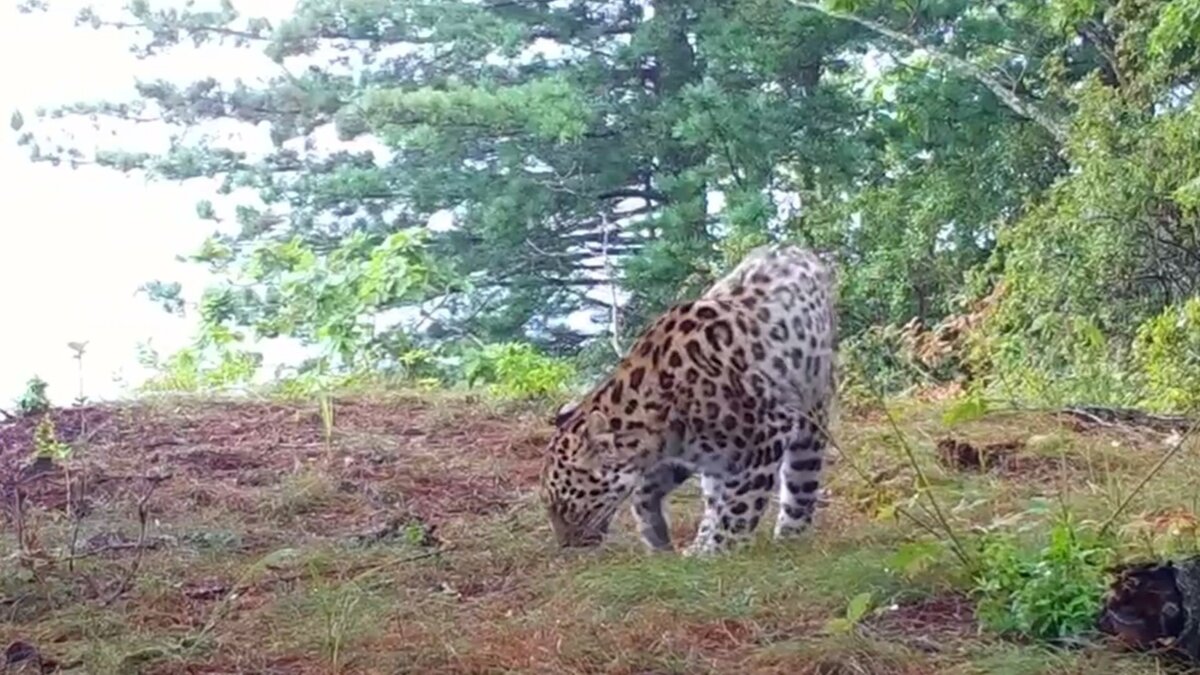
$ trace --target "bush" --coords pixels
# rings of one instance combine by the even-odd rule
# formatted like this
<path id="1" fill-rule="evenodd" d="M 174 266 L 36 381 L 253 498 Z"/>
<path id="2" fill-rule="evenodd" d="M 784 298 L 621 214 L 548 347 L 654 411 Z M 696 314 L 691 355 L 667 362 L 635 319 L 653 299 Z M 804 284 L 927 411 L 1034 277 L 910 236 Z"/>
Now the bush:
<path id="1" fill-rule="evenodd" d="M 1193 297 L 1181 305 L 1169 306 L 1161 313 L 1143 323 L 1138 329 L 1134 343 L 1134 358 L 1144 382 L 1144 405 L 1157 410 L 1170 411 L 1190 411 L 1200 405 L 1200 297 Z"/>
<path id="2" fill-rule="evenodd" d="M 1049 542 L 1039 550 L 1024 549 L 1011 536 L 989 535 L 983 540 L 974 583 L 978 598 L 977 615 L 984 625 L 1001 633 L 1017 634 L 1040 639 L 1058 639 L 1082 633 L 1092 628 L 1101 605 L 1105 586 L 1105 570 L 1113 556 L 1113 547 L 1099 535 L 1079 527 L 1069 516 L 1065 516 L 1051 529 Z"/>
<path id="3" fill-rule="evenodd" d="M 1084 404 L 1126 406 L 1135 402 L 1138 390 L 1130 375 L 1128 342 L 1105 335 L 1094 318 L 1051 312 L 1035 318 L 1029 325 L 989 334 L 985 341 L 986 357 L 992 367 L 987 380 L 998 396 L 1014 400 L 1031 401 L 1050 406 Z"/>
<path id="4" fill-rule="evenodd" d="M 492 392 L 500 397 L 522 399 L 548 397 L 562 393 L 576 374 L 574 366 L 566 361 L 549 357 L 538 352 L 531 345 L 520 343 L 507 343 L 496 345 L 489 345 L 468 355 L 464 363 L 468 387 L 481 383 L 488 384 Z"/>
<path id="5" fill-rule="evenodd" d="M 900 394 L 930 381 L 928 374 L 921 371 L 915 363 L 904 356 L 901 329 L 891 325 L 872 327 L 855 336 L 846 339 L 839 347 L 840 376 L 839 387 L 841 396 L 852 405 L 864 404 L 873 401 L 879 395 L 888 396 Z"/>
<path id="6" fill-rule="evenodd" d="M 46 412 L 51 406 L 46 391 L 49 384 L 36 375 L 27 382 L 26 388 L 16 403 L 18 415 L 27 416 L 37 415 Z"/>
<path id="7" fill-rule="evenodd" d="M 71 447 L 59 441 L 55 424 L 51 416 L 47 415 L 42 417 L 35 430 L 34 437 L 35 457 L 56 460 L 63 460 L 71 455 Z"/>
<path id="8" fill-rule="evenodd" d="M 167 392 L 182 393 L 194 393 L 251 383 L 261 363 L 261 355 L 223 345 L 214 349 L 206 349 L 199 347 L 184 347 L 164 360 L 150 347 L 142 347 L 139 356 L 140 364 L 156 372 L 139 387 L 142 392 L 161 393 Z"/>

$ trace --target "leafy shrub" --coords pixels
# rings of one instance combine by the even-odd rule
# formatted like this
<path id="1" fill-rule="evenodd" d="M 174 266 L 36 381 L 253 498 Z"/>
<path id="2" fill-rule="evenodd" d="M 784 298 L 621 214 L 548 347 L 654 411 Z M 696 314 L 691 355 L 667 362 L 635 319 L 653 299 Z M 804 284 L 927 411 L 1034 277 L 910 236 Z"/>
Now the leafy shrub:
<path id="1" fill-rule="evenodd" d="M 39 422 L 35 430 L 34 437 L 35 457 L 61 460 L 71 456 L 71 447 L 61 442 L 58 438 L 55 424 L 51 416 L 45 415 Z"/>
<path id="2" fill-rule="evenodd" d="M 29 416 L 43 413 L 49 409 L 51 405 L 46 393 L 48 384 L 36 375 L 27 382 L 26 388 L 16 403 L 18 415 Z"/>
<path id="3" fill-rule="evenodd" d="M 1050 312 L 1037 317 L 1027 326 L 1008 330 L 1002 334 L 992 333 L 986 341 L 987 358 L 992 368 L 988 381 L 999 396 L 1016 400 L 1035 401 L 1045 405 L 1091 404 L 1119 406 L 1133 404 L 1137 390 L 1130 374 L 1128 350 L 1124 340 L 1111 339 L 1103 333 L 1093 318 Z"/>
<path id="4" fill-rule="evenodd" d="M 479 383 L 488 384 L 492 392 L 501 397 L 522 399 L 552 396 L 563 391 L 576 374 L 574 366 L 568 362 L 541 354 L 531 345 L 520 343 L 507 343 L 495 345 L 489 345 L 477 351 L 469 353 L 464 363 L 467 384 L 472 387 Z"/>
<path id="5" fill-rule="evenodd" d="M 357 389 L 363 382 L 361 374 L 352 372 L 341 374 L 330 373 L 323 362 L 314 359 L 314 362 L 307 362 L 289 374 L 281 374 L 271 383 L 270 390 L 274 396 L 290 400 L 305 400 L 327 394 L 331 392 Z"/>
<path id="6" fill-rule="evenodd" d="M 1092 626 L 1100 608 L 1105 587 L 1104 570 L 1112 560 L 1113 548 L 1103 537 L 1080 527 L 1067 515 L 1051 528 L 1049 542 L 1038 551 L 1022 547 L 1011 536 L 991 534 L 983 540 L 974 581 L 978 602 L 977 615 L 985 626 L 1002 633 L 1013 633 L 1041 639 L 1055 639 L 1083 633 Z"/>
<path id="7" fill-rule="evenodd" d="M 261 355 L 222 345 L 211 349 L 195 346 L 182 348 L 164 360 L 150 347 L 141 347 L 139 355 L 140 364 L 155 372 L 138 388 L 145 392 L 182 392 L 193 393 L 230 386 L 249 383 L 253 378 L 261 363 Z"/>
<path id="8" fill-rule="evenodd" d="M 897 395 L 929 380 L 916 364 L 903 356 L 901 329 L 891 325 L 872 327 L 853 337 L 846 339 L 839 347 L 840 376 L 839 389 L 846 401 L 852 404 L 861 404 L 873 400 L 878 395 Z"/>
<path id="9" fill-rule="evenodd" d="M 1138 329 L 1134 343 L 1134 359 L 1144 380 L 1144 405 L 1158 410 L 1189 411 L 1200 405 L 1200 297 L 1193 297 L 1181 305 L 1170 306 L 1158 315 L 1143 323 Z"/>

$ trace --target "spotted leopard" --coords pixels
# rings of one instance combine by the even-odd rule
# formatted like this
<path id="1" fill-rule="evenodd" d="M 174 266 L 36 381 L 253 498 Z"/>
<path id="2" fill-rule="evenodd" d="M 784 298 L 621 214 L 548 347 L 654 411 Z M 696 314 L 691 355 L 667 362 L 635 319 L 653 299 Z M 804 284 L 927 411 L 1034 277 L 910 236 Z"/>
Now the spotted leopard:
<path id="1" fill-rule="evenodd" d="M 694 540 L 683 552 L 688 555 L 729 550 L 751 537 L 774 491 L 781 502 L 774 533 L 777 540 L 803 533 L 812 522 L 828 439 L 828 425 L 835 388 L 836 329 L 833 270 L 813 253 L 790 245 L 757 248 L 698 300 L 674 306 L 657 319 L 633 345 L 612 374 L 578 402 L 559 411 L 542 470 L 540 491 L 556 539 L 561 546 L 591 546 L 601 543 L 620 504 L 632 495 L 632 510 L 644 543 L 652 550 L 672 549 L 663 498 L 695 473 L 700 473 L 705 511 Z"/>

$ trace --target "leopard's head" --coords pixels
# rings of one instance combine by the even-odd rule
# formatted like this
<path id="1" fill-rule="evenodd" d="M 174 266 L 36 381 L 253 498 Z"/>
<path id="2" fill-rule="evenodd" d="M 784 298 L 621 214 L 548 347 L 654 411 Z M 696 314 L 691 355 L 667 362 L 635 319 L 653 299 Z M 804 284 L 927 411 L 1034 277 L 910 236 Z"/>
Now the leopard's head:
<path id="1" fill-rule="evenodd" d="M 573 408 L 560 412 L 555 421 L 556 430 L 549 443 L 540 478 L 540 496 L 546 508 L 556 540 L 561 547 L 592 547 L 601 543 L 621 502 L 635 488 L 637 477 L 631 451 L 636 449 L 642 439 L 627 433 L 614 433 L 607 418 L 598 411 L 581 412 Z"/>

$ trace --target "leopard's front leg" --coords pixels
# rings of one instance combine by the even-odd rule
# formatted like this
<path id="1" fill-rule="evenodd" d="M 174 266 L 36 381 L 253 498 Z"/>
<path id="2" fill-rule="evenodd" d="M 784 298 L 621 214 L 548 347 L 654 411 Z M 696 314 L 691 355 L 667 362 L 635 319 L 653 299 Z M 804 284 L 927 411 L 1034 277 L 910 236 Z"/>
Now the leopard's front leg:
<path id="1" fill-rule="evenodd" d="M 663 503 L 668 494 L 688 479 L 692 473 L 690 469 L 679 464 L 665 463 L 652 469 L 645 474 L 642 484 L 632 500 L 632 510 L 641 537 L 646 546 L 652 550 L 667 551 L 672 550 L 669 525 L 664 510 Z"/>

